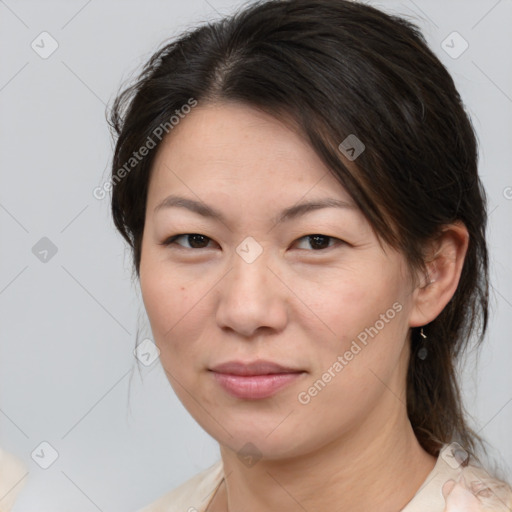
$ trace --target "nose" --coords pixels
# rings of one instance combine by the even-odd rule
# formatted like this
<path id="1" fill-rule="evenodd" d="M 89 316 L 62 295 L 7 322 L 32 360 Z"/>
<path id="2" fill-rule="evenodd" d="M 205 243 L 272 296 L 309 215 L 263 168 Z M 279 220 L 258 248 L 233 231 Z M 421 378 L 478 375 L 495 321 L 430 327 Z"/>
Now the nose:
<path id="1" fill-rule="evenodd" d="M 287 322 L 288 312 L 287 288 L 279 278 L 276 271 L 270 268 L 267 263 L 267 259 L 262 255 L 250 264 L 245 261 L 237 255 L 233 259 L 233 268 L 228 272 L 218 285 L 218 301 L 216 315 L 216 321 L 220 328 L 231 330 L 246 338 L 252 338 L 265 331 L 277 332 L 283 330 Z"/>

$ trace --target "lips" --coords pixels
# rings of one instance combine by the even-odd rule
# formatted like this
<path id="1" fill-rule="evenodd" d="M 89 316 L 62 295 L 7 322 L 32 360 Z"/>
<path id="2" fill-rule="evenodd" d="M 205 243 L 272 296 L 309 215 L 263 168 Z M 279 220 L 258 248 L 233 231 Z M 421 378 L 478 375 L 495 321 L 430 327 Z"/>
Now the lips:
<path id="1" fill-rule="evenodd" d="M 260 360 L 256 361 L 246 363 L 239 361 L 231 361 L 214 366 L 211 370 L 220 373 L 226 374 L 247 376 L 254 375 L 267 375 L 272 374 L 295 373 L 302 372 L 303 370 L 288 367 L 269 361 Z"/>
<path id="2" fill-rule="evenodd" d="M 211 370 L 215 379 L 227 393 L 237 398 L 254 400 L 268 398 L 274 395 L 283 388 L 292 383 L 302 376 L 306 371 L 289 367 L 269 361 L 258 360 L 246 363 L 239 361 L 231 361 L 214 366 Z"/>

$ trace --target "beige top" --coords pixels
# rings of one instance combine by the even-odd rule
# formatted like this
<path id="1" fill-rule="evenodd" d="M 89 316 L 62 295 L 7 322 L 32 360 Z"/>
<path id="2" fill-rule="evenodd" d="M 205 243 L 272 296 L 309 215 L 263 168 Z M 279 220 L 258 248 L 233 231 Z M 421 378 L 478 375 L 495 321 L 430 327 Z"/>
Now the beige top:
<path id="1" fill-rule="evenodd" d="M 4 451 L 0 447 L 0 512 L 9 512 L 13 506 L 16 498 L 24 484 L 24 480 L 28 473 L 26 469 L 22 463 L 12 455 Z"/>
<path id="2" fill-rule="evenodd" d="M 493 478 L 481 467 L 466 462 L 467 454 L 456 442 L 443 446 L 435 466 L 410 502 L 400 512 L 512 512 L 512 489 L 507 484 Z M 224 479 L 222 460 L 199 473 L 139 512 L 205 512 L 216 491 Z"/>

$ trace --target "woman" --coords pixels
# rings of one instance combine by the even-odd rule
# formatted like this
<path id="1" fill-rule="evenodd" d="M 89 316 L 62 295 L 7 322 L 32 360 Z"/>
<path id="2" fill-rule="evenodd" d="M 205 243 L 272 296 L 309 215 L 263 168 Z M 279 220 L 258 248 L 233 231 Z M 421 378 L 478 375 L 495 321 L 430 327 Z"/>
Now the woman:
<path id="1" fill-rule="evenodd" d="M 115 224 L 132 248 L 134 265 L 162 364 L 174 390 L 191 415 L 220 444 L 221 460 L 143 511 L 285 511 L 330 509 L 397 511 L 511 510 L 511 489 L 479 467 L 476 455 L 479 438 L 467 425 L 453 365 L 473 337 L 482 340 L 488 318 L 488 258 L 485 237 L 486 214 L 485 195 L 478 177 L 476 138 L 451 77 L 412 24 L 363 4 L 342 0 L 274 0 L 255 3 L 234 16 L 194 29 L 162 48 L 149 60 L 137 82 L 116 98 L 110 119 L 117 137 L 112 169 L 112 210 Z"/>

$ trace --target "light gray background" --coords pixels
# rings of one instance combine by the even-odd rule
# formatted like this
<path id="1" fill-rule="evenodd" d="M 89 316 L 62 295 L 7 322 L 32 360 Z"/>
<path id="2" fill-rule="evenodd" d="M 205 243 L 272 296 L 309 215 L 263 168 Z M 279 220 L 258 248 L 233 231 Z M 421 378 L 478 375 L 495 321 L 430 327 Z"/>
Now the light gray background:
<path id="1" fill-rule="evenodd" d="M 24 490 L 14 510 L 27 512 L 96 511 L 133 511 L 156 498 L 219 458 L 217 443 L 206 435 L 178 402 L 157 361 L 138 372 L 133 354 L 139 317 L 145 324 L 136 285 L 131 282 L 130 256 L 110 221 L 108 199 L 96 200 L 91 192 L 107 178 L 112 149 L 104 111 L 121 83 L 132 75 L 164 39 L 173 36 L 190 25 L 231 12 L 240 2 L 224 0 L 150 1 L 42 1 L 0 0 L 0 167 L 1 171 L 0 208 L 1 243 L 0 258 L 0 445 L 23 460 L 28 469 Z M 511 0 L 382 1 L 371 4 L 407 16 L 419 23 L 432 48 L 451 71 L 472 117 L 481 145 L 481 174 L 489 196 L 490 225 L 489 242 L 492 260 L 493 314 L 487 341 L 475 370 L 475 361 L 470 361 L 464 379 L 464 393 L 476 427 L 495 448 L 493 453 L 510 474 L 512 458 L 512 267 L 511 263 L 512 177 L 512 141 Z M 58 451 L 58 459 L 45 471 L 30 456 L 44 440 Z M 45 60 L 30 47 L 43 30 L 49 32 L 60 47 Z M 440 45 L 455 30 L 469 43 L 469 48 L 455 60 Z M 59 251 L 44 264 L 31 251 L 40 238 L 49 237 Z M 138 340 L 150 336 L 146 328 Z"/>

